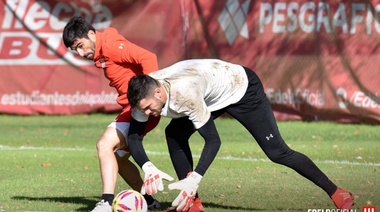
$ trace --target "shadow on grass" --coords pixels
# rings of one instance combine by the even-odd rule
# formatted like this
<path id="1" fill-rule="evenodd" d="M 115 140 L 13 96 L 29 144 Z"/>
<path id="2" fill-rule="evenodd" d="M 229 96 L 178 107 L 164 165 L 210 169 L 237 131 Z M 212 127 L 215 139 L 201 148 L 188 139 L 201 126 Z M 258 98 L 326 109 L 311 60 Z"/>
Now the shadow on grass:
<path id="1" fill-rule="evenodd" d="M 202 202 L 202 203 L 207 211 L 207 208 L 214 209 L 228 210 L 235 211 L 233 210 L 246 211 L 261 211 L 265 209 L 254 208 L 251 208 L 239 206 L 240 207 L 235 206 L 231 206 L 221 205 L 213 203 L 207 202 Z"/>
<path id="2" fill-rule="evenodd" d="M 217 204 L 208 202 L 202 202 L 202 203 L 206 210 L 207 212 L 207 209 L 213 209 L 213 211 L 220 209 L 221 210 L 226 211 L 224 210 L 237 211 L 235 210 L 242 211 L 261 211 L 265 209 L 252 208 L 244 207 L 229 206 L 223 205 L 221 205 Z M 167 209 L 172 208 L 171 206 L 171 202 L 160 202 L 161 206 L 162 211 L 163 210 Z"/>
<path id="3" fill-rule="evenodd" d="M 76 211 L 90 211 L 94 208 L 97 201 L 92 200 L 97 198 L 99 197 L 94 197 L 90 199 L 83 197 L 35 197 L 19 196 L 15 196 L 11 199 L 18 200 L 36 201 L 47 202 L 58 202 L 62 203 L 75 204 L 84 205 L 84 206 L 77 209 Z M 242 211 L 268 211 L 268 209 L 252 208 L 246 207 L 242 207 L 221 205 L 213 203 L 208 202 L 204 202 L 203 204 L 206 209 L 213 209 L 228 210 L 235 211 L 233 210 Z M 171 202 L 160 202 L 162 210 L 167 209 L 171 207 Z M 294 211 L 298 211 L 302 209 L 300 209 L 294 209 Z"/>
<path id="4" fill-rule="evenodd" d="M 58 202 L 63 203 L 74 204 L 85 205 L 82 207 L 77 209 L 76 211 L 90 211 L 94 208 L 97 201 L 92 200 L 100 197 L 93 197 L 93 199 L 88 199 L 84 197 L 37 197 L 17 196 L 15 196 L 11 199 L 18 200 L 36 201 L 47 202 Z"/>

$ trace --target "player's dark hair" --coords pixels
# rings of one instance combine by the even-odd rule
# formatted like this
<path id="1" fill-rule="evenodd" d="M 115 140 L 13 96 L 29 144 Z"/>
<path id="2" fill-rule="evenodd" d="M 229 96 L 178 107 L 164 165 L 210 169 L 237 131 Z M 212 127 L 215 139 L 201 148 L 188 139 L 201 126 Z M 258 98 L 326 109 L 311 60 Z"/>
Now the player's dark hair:
<path id="1" fill-rule="evenodd" d="M 160 83 L 155 79 L 148 75 L 143 74 L 132 77 L 131 79 L 130 79 L 128 87 L 127 96 L 129 103 L 132 107 L 134 107 L 138 104 L 141 99 L 148 97 L 148 96 L 153 94 L 154 89 L 160 86 Z"/>
<path id="2" fill-rule="evenodd" d="M 64 28 L 62 37 L 63 39 L 64 44 L 67 48 L 71 46 L 75 41 L 76 39 L 85 38 L 89 38 L 87 33 L 91 30 L 95 32 L 95 28 L 84 19 L 83 17 L 79 16 L 73 16 L 69 21 Z"/>

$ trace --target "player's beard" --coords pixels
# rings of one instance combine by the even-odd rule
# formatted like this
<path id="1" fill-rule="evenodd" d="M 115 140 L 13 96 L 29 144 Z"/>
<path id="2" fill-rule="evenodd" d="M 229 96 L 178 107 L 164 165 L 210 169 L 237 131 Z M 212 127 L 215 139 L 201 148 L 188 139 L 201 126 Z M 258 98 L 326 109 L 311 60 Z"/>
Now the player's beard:
<path id="1" fill-rule="evenodd" d="M 152 111 L 149 115 L 156 117 L 160 116 L 160 112 L 156 111 Z"/>
<path id="2" fill-rule="evenodd" d="M 93 60 L 94 59 L 95 51 L 95 42 L 91 41 L 90 46 L 90 52 L 85 55 L 85 58 L 90 59 L 88 60 Z"/>
<path id="3" fill-rule="evenodd" d="M 89 60 L 93 60 L 94 58 L 94 53 L 89 53 L 84 56 L 84 57 Z"/>

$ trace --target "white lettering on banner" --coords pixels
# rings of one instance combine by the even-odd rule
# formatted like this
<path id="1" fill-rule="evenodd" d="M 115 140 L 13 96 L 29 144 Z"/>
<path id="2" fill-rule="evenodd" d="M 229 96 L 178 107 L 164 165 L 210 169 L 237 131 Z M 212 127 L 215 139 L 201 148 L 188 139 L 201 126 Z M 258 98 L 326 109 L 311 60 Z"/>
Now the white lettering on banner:
<path id="1" fill-rule="evenodd" d="M 56 92 L 48 94 L 42 93 L 36 90 L 29 94 L 19 92 L 8 94 L 2 94 L 0 100 L 1 105 L 8 106 L 14 106 L 37 105 L 47 105 L 66 106 L 70 106 L 87 105 L 91 106 L 101 104 L 99 105 L 110 104 L 117 104 L 116 99 L 118 95 L 116 92 L 112 92 L 106 93 L 105 91 L 101 91 L 101 93 L 92 94 L 88 91 L 82 93 L 79 91 L 77 91 L 73 94 L 63 94 Z"/>
<path id="2" fill-rule="evenodd" d="M 321 2 L 317 3 L 311 2 L 306 2 L 302 4 L 295 2 L 278 2 L 274 3 L 260 3 L 259 24 L 259 32 L 264 33 L 266 26 L 272 26 L 272 32 L 279 33 L 293 32 L 299 29 L 306 33 L 317 32 L 324 30 L 328 33 L 334 32 L 338 30 L 345 34 L 355 34 L 357 31 L 357 27 L 361 25 L 365 28 L 367 34 L 372 34 L 372 24 L 377 33 L 380 33 L 380 25 L 379 21 L 374 21 L 379 19 L 380 5 L 374 5 L 363 3 L 348 3 L 350 4 L 339 3 L 335 11 L 332 11 L 331 6 L 326 2 Z"/>
<path id="3" fill-rule="evenodd" d="M 93 26 L 98 29 L 109 27 L 113 16 L 109 8 L 101 4 L 95 5 L 91 5 L 91 10 L 79 6 L 73 2 L 66 4 L 58 2 L 51 7 L 46 1 L 12 0 L 7 0 L 4 9 L 5 10 L 3 21 L 1 24 L 0 43 L 0 65 L 66 65 L 69 63 L 77 65 L 92 65 L 92 62 L 79 57 L 75 57 L 73 52 L 69 51 L 63 44 L 62 39 L 62 31 L 69 18 L 75 15 L 82 15 L 89 23 L 93 23 Z M 33 31 L 33 34 L 27 31 L 26 29 Z"/>
<path id="4" fill-rule="evenodd" d="M 73 53 L 68 50 L 63 44 L 61 40 L 62 34 L 60 33 L 37 33 L 33 35 L 26 32 L 2 32 L 0 35 L 0 46 L 3 46 L 0 50 L 0 65 L 67 65 L 67 62 L 78 65 L 90 65 L 94 62 L 79 58 L 75 58 Z M 64 59 L 57 57 L 57 51 Z M 45 45 L 47 45 L 51 48 L 46 48 Z M 53 49 L 55 52 L 49 49 Z"/>
<path id="5" fill-rule="evenodd" d="M 356 91 L 349 97 L 345 89 L 341 88 L 340 88 L 336 90 L 336 97 L 338 102 L 338 106 L 342 109 L 348 108 L 346 107 L 350 104 L 351 104 L 356 107 L 361 108 L 377 109 L 380 108 L 379 98 L 378 93 L 374 93 L 373 95 L 366 95 L 364 92 L 360 91 Z M 378 101 L 375 100 L 377 99 Z"/>
<path id="6" fill-rule="evenodd" d="M 267 96 L 269 100 L 272 104 L 289 104 L 293 106 L 294 107 L 299 104 L 304 104 L 318 107 L 320 106 L 324 106 L 325 104 L 325 96 L 323 92 L 324 91 L 318 91 L 312 92 L 308 89 L 300 89 L 300 88 L 293 91 L 290 89 L 285 90 L 287 91 L 283 91 L 279 89 L 277 90 L 272 89 L 274 88 L 268 88 L 266 91 Z"/>
<path id="7" fill-rule="evenodd" d="M 80 7 L 72 1 L 69 5 L 57 1 L 57 2 L 52 9 L 46 1 L 36 1 L 29 4 L 29 0 L 7 0 L 4 10 L 5 12 L 3 22 L 1 25 L 3 30 L 16 29 L 23 29 L 24 25 L 29 29 L 36 31 L 46 27 L 53 30 L 62 30 L 66 24 L 69 18 L 75 15 L 82 15 L 88 22 L 93 24 L 95 28 L 99 29 L 109 27 L 113 18 L 112 13 L 109 8 L 101 4 L 95 5 L 90 5 L 92 10 L 82 7 Z M 59 17 L 64 17 L 60 21 Z"/>

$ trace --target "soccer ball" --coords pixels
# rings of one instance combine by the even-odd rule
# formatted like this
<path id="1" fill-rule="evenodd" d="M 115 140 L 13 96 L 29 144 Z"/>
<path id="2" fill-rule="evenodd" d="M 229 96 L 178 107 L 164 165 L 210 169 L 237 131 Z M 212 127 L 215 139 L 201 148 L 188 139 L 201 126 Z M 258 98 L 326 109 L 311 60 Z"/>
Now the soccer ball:
<path id="1" fill-rule="evenodd" d="M 112 203 L 112 211 L 115 212 L 146 212 L 147 210 L 147 203 L 143 196 L 138 192 L 134 190 L 124 190 L 117 194 Z"/>

